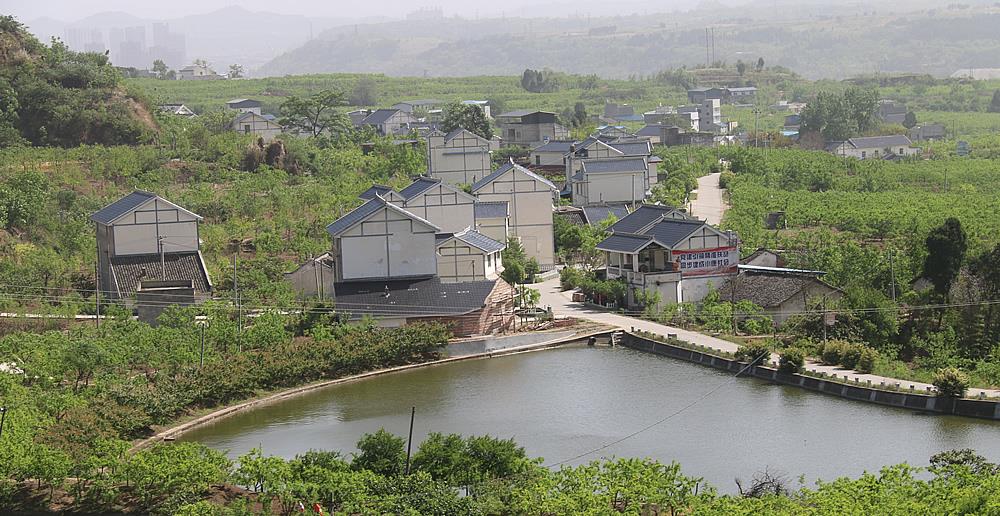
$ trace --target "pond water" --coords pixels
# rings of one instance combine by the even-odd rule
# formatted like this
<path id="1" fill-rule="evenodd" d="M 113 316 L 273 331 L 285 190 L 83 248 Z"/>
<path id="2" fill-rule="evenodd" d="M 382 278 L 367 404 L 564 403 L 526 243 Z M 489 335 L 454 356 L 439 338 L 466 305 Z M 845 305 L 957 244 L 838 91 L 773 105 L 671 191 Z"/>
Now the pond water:
<path id="1" fill-rule="evenodd" d="M 401 436 L 407 435 L 411 406 L 417 407 L 413 438 L 418 444 L 430 431 L 514 438 L 532 456 L 544 457 L 547 464 L 557 463 L 617 440 L 684 408 L 665 422 L 602 451 L 571 462 L 577 464 L 603 457 L 640 456 L 681 463 L 685 474 L 703 477 L 724 492 L 734 490 L 733 478 L 747 478 L 766 468 L 796 481 L 803 474 L 808 482 L 860 473 L 903 462 L 924 467 L 932 454 L 954 448 L 972 448 L 994 461 L 1000 460 L 1000 422 L 934 415 L 852 401 L 746 378 L 733 379 L 729 374 L 701 366 L 622 348 L 594 348 L 574 346 L 489 359 L 466 361 L 429 367 L 334 386 L 228 417 L 185 434 L 180 440 L 198 441 L 236 457 L 260 445 L 266 454 L 290 457 L 310 449 L 337 449 L 350 454 L 361 434 L 384 428 Z"/>

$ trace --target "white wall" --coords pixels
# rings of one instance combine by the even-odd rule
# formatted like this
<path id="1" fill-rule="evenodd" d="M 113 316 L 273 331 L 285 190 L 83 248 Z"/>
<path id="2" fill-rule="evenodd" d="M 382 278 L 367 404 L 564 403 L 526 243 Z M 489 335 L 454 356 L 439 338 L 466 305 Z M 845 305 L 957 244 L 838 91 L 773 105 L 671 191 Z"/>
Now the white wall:
<path id="1" fill-rule="evenodd" d="M 511 170 L 476 192 L 479 199 L 483 201 L 508 201 L 510 213 L 510 234 L 521 238 L 527 256 L 536 258 L 543 270 L 550 270 L 555 265 L 554 237 L 552 217 L 552 205 L 553 193 L 548 187 L 521 173 Z"/>
<path id="2" fill-rule="evenodd" d="M 428 175 L 438 178 L 450 185 L 471 184 L 491 173 L 490 143 L 467 131 L 456 136 L 451 140 L 445 143 L 443 137 L 432 137 L 428 139 Z"/>
<path id="3" fill-rule="evenodd" d="M 418 195 L 408 199 L 402 207 L 408 211 L 440 227 L 442 231 L 454 233 L 475 225 L 475 198 L 446 185 L 437 185 Z"/>
<path id="4" fill-rule="evenodd" d="M 383 208 L 337 238 L 338 254 L 342 265 L 339 273 L 342 280 L 423 276 L 431 276 L 437 273 L 434 229 L 393 210 Z"/>

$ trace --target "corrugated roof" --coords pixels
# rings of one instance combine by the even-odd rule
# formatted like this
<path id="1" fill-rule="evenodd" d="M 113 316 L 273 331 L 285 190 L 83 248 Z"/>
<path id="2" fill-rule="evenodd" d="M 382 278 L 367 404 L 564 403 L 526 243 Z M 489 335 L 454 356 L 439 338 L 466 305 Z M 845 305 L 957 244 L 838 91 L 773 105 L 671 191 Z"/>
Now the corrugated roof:
<path id="1" fill-rule="evenodd" d="M 335 283 L 334 287 L 335 295 L 335 307 L 337 311 L 351 314 L 353 319 L 368 315 L 379 317 L 420 317 L 451 316 L 468 314 L 484 307 L 498 280 L 455 283 L 441 283 L 438 277 L 426 279 L 352 282 Z"/>
<path id="2" fill-rule="evenodd" d="M 475 216 L 477 219 L 484 218 L 503 218 L 509 216 L 509 206 L 507 201 L 478 201 L 475 205 Z"/>
<path id="3" fill-rule="evenodd" d="M 142 280 L 192 280 L 196 292 L 207 293 L 211 291 L 211 286 L 199 252 L 185 252 L 183 253 L 164 253 L 162 265 L 160 254 L 154 254 L 117 256 L 111 259 L 111 266 L 114 280 L 117 287 L 117 293 L 120 298 L 127 298 L 132 296 L 138 289 Z M 165 265 L 165 279 L 161 273 Z"/>
<path id="4" fill-rule="evenodd" d="M 403 199 L 408 200 L 415 196 L 420 194 L 441 183 L 441 179 L 421 176 L 412 183 L 399 192 Z"/>
<path id="5" fill-rule="evenodd" d="M 646 171 L 648 168 L 644 159 L 640 158 L 614 158 L 608 159 L 587 160 L 583 161 L 581 170 L 584 174 L 599 173 L 610 173 L 629 172 Z"/>
<path id="6" fill-rule="evenodd" d="M 527 175 L 533 179 L 541 182 L 549 187 L 553 190 L 558 191 L 558 188 L 550 181 L 519 165 L 512 163 L 508 163 L 503 165 L 495 171 L 476 182 L 472 186 L 471 190 L 474 192 L 489 184 L 496 179 L 512 169 Z"/>
<path id="7" fill-rule="evenodd" d="M 146 191 L 136 190 L 96 212 L 91 216 L 91 220 L 105 225 L 109 225 L 116 220 L 125 214 L 137 208 L 148 201 L 157 197 L 155 194 Z"/>
<path id="8" fill-rule="evenodd" d="M 614 252 L 631 253 L 637 252 L 645 247 L 654 240 L 652 237 L 635 235 L 621 234 L 612 234 L 606 238 L 595 247 L 599 250 Z"/>

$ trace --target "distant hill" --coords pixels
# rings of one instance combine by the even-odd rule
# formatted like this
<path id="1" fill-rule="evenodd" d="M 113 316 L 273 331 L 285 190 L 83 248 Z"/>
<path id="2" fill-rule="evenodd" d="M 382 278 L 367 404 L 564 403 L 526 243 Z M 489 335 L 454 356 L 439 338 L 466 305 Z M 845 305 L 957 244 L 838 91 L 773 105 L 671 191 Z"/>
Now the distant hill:
<path id="1" fill-rule="evenodd" d="M 371 72 L 397 76 L 459 76 L 520 73 L 526 68 L 543 68 L 615 78 L 650 75 L 662 69 L 705 64 L 714 53 L 715 61 L 754 61 L 763 56 L 767 64 L 788 67 L 810 78 L 840 78 L 879 72 L 914 72 L 946 77 L 959 68 L 1000 67 L 1000 9 L 992 6 L 971 7 L 953 3 L 952 7 L 909 12 L 862 5 L 837 9 L 814 1 L 808 5 L 771 10 L 729 8 L 679 14 L 599 18 L 504 19 L 474 20 L 448 18 L 427 22 L 394 22 L 338 27 L 325 31 L 317 38 L 266 63 L 258 71 L 258 75 L 275 75 L 341 72 Z M 705 45 L 707 28 L 714 30 L 714 44 Z M 757 7 L 770 6 L 771 2 L 761 1 Z"/>

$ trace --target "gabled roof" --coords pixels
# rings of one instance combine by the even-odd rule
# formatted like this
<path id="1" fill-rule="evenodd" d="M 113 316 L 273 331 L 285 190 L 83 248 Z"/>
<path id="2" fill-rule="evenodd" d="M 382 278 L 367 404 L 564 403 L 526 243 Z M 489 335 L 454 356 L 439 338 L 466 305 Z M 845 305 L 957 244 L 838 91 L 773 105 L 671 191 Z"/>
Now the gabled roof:
<path id="1" fill-rule="evenodd" d="M 665 127 L 671 127 L 660 124 L 649 124 L 640 129 L 636 134 L 643 137 L 657 137 L 661 135 L 661 129 Z"/>
<path id="2" fill-rule="evenodd" d="M 617 233 L 609 236 L 597 245 L 596 249 L 610 252 L 635 253 L 641 250 L 654 241 L 654 238 L 647 236 Z"/>
<path id="3" fill-rule="evenodd" d="M 813 276 L 805 275 L 771 274 L 759 274 L 740 272 L 737 276 L 726 281 L 718 290 L 721 301 L 737 302 L 747 300 L 766 309 L 773 309 L 810 287 L 821 286 L 832 292 L 841 292 Z"/>
<path id="4" fill-rule="evenodd" d="M 104 225 L 110 225 L 126 214 L 136 209 L 152 199 L 157 199 L 200 220 L 203 218 L 198 215 L 193 213 L 153 193 L 136 189 L 135 191 L 108 205 L 91 215 L 91 220 Z"/>
<path id="5" fill-rule="evenodd" d="M 608 159 L 593 159 L 583 161 L 581 171 L 585 174 L 615 173 L 644 171 L 648 169 L 646 161 L 642 158 L 612 158 Z"/>
<path id="6" fill-rule="evenodd" d="M 604 221 L 613 214 L 619 221 L 628 215 L 628 208 L 624 205 L 588 205 L 581 208 L 588 224 L 592 225 L 596 225 Z"/>
<path id="7" fill-rule="evenodd" d="M 501 251 L 506 248 L 506 244 L 494 240 L 474 230 L 468 228 L 460 232 L 451 234 L 445 233 L 439 233 L 436 237 L 436 246 L 442 245 L 453 238 L 481 250 L 486 253 L 492 253 Z"/>
<path id="8" fill-rule="evenodd" d="M 191 280 L 196 291 L 202 293 L 209 293 L 212 288 L 200 252 L 184 252 L 182 253 L 164 253 L 162 257 L 158 254 L 116 256 L 111 258 L 111 271 L 117 295 L 121 298 L 131 297 L 139 288 L 141 281 L 158 279 L 173 280 Z M 160 278 L 165 270 L 165 277 Z"/>
<path id="9" fill-rule="evenodd" d="M 609 142 L 608 145 L 613 148 L 621 152 L 626 156 L 647 156 L 651 154 L 651 146 L 648 141 L 633 141 L 629 142 Z"/>
<path id="10" fill-rule="evenodd" d="M 897 147 L 907 147 L 912 145 L 911 139 L 904 135 L 892 135 L 888 136 L 862 137 L 851 138 L 846 142 L 857 149 Z"/>
<path id="11" fill-rule="evenodd" d="M 666 217 L 670 216 L 679 211 L 672 207 L 650 204 L 643 204 L 630 214 L 619 221 L 609 228 L 612 232 L 631 233 L 637 233 Z"/>
<path id="12" fill-rule="evenodd" d="M 227 106 L 234 107 L 257 107 L 263 105 L 260 101 L 244 98 L 239 99 L 234 99 L 226 102 Z"/>
<path id="13" fill-rule="evenodd" d="M 521 110 L 517 110 L 504 113 L 496 116 L 500 117 L 521 117 L 536 113 L 554 114 L 556 113 L 539 110 L 525 109 Z"/>
<path id="14" fill-rule="evenodd" d="M 450 141 L 460 135 L 466 133 L 483 142 L 487 142 L 489 141 L 476 134 L 464 128 L 459 127 L 444 135 L 444 141 L 446 142 Z"/>
<path id="15" fill-rule="evenodd" d="M 509 216 L 509 205 L 508 201 L 477 201 L 475 205 L 475 216 L 477 219 L 484 218 L 503 218 Z"/>
<path id="16" fill-rule="evenodd" d="M 456 283 L 442 283 L 437 276 L 426 279 L 380 281 L 344 282 L 334 284 L 335 298 L 335 307 L 337 311 L 351 314 L 354 319 L 368 314 L 375 317 L 427 317 L 464 315 L 482 309 L 499 280 L 492 280 Z"/>
<path id="17" fill-rule="evenodd" d="M 370 200 L 378 196 L 384 197 L 385 195 L 393 190 L 391 187 L 377 184 L 372 186 L 364 192 L 359 195 L 359 198 L 366 200 Z"/>
<path id="18" fill-rule="evenodd" d="M 327 226 L 328 233 L 333 237 L 338 236 L 383 208 L 389 209 L 426 225 L 440 232 L 440 227 L 412 213 L 387 202 L 381 197 L 377 196 L 343 216 Z"/>
<path id="19" fill-rule="evenodd" d="M 383 124 L 401 110 L 397 109 L 378 109 L 367 116 L 359 123 L 362 125 L 376 125 Z"/>
<path id="20" fill-rule="evenodd" d="M 511 162 L 503 165 L 495 171 L 479 180 L 473 184 L 471 190 L 475 192 L 489 184 L 507 172 L 513 170 L 524 174 L 537 181 L 541 182 L 554 191 L 559 191 L 552 182 L 541 176 L 519 165 Z"/>
<path id="21" fill-rule="evenodd" d="M 678 219 L 665 219 L 642 231 L 642 234 L 652 236 L 657 242 L 666 247 L 671 248 L 680 242 L 706 224 L 702 221 Z"/>
<path id="22" fill-rule="evenodd" d="M 441 183 L 441 179 L 428 177 L 424 176 L 420 176 L 412 183 L 399 192 L 402 197 L 406 200 L 420 194 Z"/>
<path id="23" fill-rule="evenodd" d="M 426 106 L 427 105 L 439 105 L 444 102 L 434 99 L 419 99 L 415 100 L 402 101 L 395 104 L 396 105 Z"/>
<path id="24" fill-rule="evenodd" d="M 572 140 L 551 140 L 531 150 L 534 152 L 557 152 L 565 154 L 570 152 L 571 148 L 576 142 Z"/>

